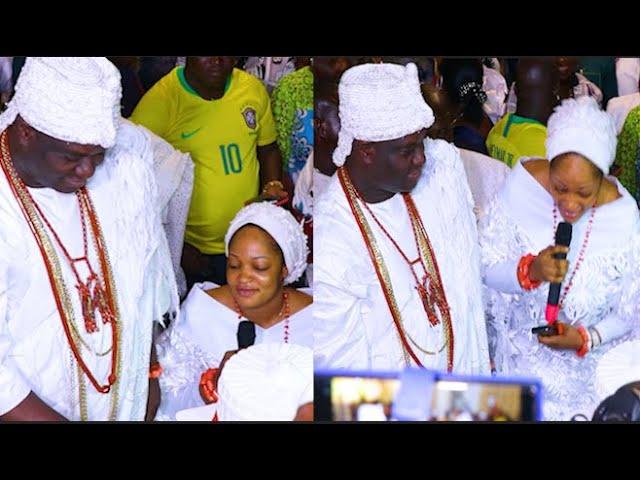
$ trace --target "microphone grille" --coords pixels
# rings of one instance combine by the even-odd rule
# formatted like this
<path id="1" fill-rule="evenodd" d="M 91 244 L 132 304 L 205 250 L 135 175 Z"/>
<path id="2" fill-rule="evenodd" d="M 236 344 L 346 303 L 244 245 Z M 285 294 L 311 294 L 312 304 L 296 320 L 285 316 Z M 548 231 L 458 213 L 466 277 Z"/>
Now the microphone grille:
<path id="1" fill-rule="evenodd" d="M 560 222 L 557 228 L 555 236 L 555 241 L 556 245 L 569 246 L 571 241 L 572 233 L 572 224 L 567 222 Z"/>

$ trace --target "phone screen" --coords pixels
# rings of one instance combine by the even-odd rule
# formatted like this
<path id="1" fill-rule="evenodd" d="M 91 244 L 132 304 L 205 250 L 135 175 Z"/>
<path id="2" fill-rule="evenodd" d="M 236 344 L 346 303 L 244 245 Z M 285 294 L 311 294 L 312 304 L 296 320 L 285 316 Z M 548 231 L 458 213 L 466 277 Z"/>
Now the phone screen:
<path id="1" fill-rule="evenodd" d="M 408 412 L 407 405 L 427 404 L 426 411 L 422 411 L 414 418 L 404 415 L 401 420 L 432 421 L 534 421 L 541 419 L 540 404 L 540 386 L 538 382 L 518 379 L 500 379 L 476 377 L 459 377 L 452 375 L 433 376 L 433 385 L 425 387 L 424 383 L 413 376 L 414 387 L 402 384 L 408 376 L 376 376 L 372 374 L 343 374 L 339 375 L 315 375 L 315 419 L 319 421 L 394 421 L 402 403 L 402 412 Z"/>

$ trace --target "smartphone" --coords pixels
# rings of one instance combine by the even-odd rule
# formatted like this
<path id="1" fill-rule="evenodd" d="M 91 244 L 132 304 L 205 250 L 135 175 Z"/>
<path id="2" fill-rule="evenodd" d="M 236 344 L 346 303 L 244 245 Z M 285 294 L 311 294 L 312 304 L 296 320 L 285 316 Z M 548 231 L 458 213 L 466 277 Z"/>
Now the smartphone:
<path id="1" fill-rule="evenodd" d="M 545 326 L 540 326 L 532 328 L 532 333 L 536 335 L 545 336 L 553 336 L 558 334 L 557 326 L 555 325 L 543 325 Z"/>

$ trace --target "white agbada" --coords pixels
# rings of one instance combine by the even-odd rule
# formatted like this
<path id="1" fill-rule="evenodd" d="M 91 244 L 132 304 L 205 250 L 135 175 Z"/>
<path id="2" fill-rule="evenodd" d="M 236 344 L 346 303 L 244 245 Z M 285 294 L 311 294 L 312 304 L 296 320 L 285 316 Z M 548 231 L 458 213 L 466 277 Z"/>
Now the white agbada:
<path id="1" fill-rule="evenodd" d="M 158 194 L 158 204 L 161 211 L 161 217 L 168 243 L 179 292 L 181 299 L 187 292 L 187 287 L 185 275 L 180 264 L 184 241 L 184 236 L 193 187 L 194 167 L 190 154 L 180 152 L 159 136 L 142 126 L 136 125 L 146 133 L 150 140 L 153 151 L 155 176 Z M 136 126 L 128 120 L 122 119 L 123 123 Z"/>
<path id="2" fill-rule="evenodd" d="M 328 187 L 331 179 L 331 176 L 326 175 L 319 171 L 318 169 L 314 168 L 313 175 L 313 183 L 314 195 L 317 201 L 320 197 L 320 196 L 324 194 Z"/>
<path id="3" fill-rule="evenodd" d="M 474 151 L 463 149 L 459 149 L 461 158 L 474 202 L 474 212 L 479 219 L 483 215 L 489 203 L 501 188 L 511 169 L 505 163 L 483 154 Z"/>
<path id="4" fill-rule="evenodd" d="M 159 361 L 163 368 L 160 383 L 162 391 L 162 399 L 156 420 L 175 420 L 175 413 L 181 410 L 205 405 L 199 393 L 199 380 L 203 372 L 210 368 L 217 368 L 226 352 L 238 348 L 237 337 L 238 325 L 241 320 L 236 312 L 209 296 L 206 291 L 218 286 L 209 282 L 195 284 L 181 307 L 181 317 L 160 339 L 157 345 Z M 292 315 L 289 319 L 289 343 L 313 348 L 313 306 L 311 305 Z M 255 344 L 284 342 L 284 322 L 279 322 L 266 330 L 256 325 L 256 335 Z"/>
<path id="5" fill-rule="evenodd" d="M 334 175 L 326 192 L 316 204 L 314 303 L 315 330 L 314 365 L 315 370 L 327 368 L 398 370 L 406 366 L 403 351 L 393 320 L 364 241 L 336 175 Z M 473 203 L 458 150 L 444 141 L 425 139 L 426 162 L 421 178 L 412 193 L 436 256 L 451 314 L 454 337 L 453 372 L 479 374 L 489 373 L 488 349 L 481 295 L 478 246 Z M 417 343 L 428 350 L 438 350 L 443 344 L 443 325 L 430 326 L 409 267 L 369 215 L 365 213 L 385 260 L 405 328 Z M 385 201 L 368 205 L 387 230 L 409 257 L 416 258 L 417 251 L 408 214 L 400 194 Z M 447 370 L 446 349 L 437 355 L 426 355 L 413 347 L 424 367 Z"/>
<path id="6" fill-rule="evenodd" d="M 150 139 L 142 129 L 123 123 L 117 131 L 116 145 L 107 150 L 103 164 L 99 166 L 87 184 L 104 236 L 113 272 L 121 323 L 121 366 L 118 384 L 118 420 L 143 420 L 146 411 L 149 363 L 153 321 L 162 319 L 164 313 L 178 306 L 175 278 L 161 221 L 153 172 L 153 152 Z M 80 420 L 77 367 L 65 335 L 41 254 L 4 175 L 0 177 L 0 415 L 10 411 L 32 391 L 43 401 L 68 419 Z M 79 209 L 76 195 L 61 193 L 49 188 L 29 188 L 30 192 L 72 256 L 77 257 L 83 252 Z M 103 352 L 111 346 L 111 329 L 99 323 L 100 331 L 90 335 L 84 330 L 79 300 L 72 272 L 56 244 L 64 277 L 82 338 L 97 352 Z M 108 420 L 111 394 L 99 394 L 87 380 L 88 415 L 90 420 Z M 105 383 L 111 364 L 111 355 L 98 356 L 83 349 L 82 357 L 101 383 Z M 89 247 L 89 258 L 95 269 L 99 264 L 94 247 Z"/>
<path id="7" fill-rule="evenodd" d="M 532 327 L 545 324 L 544 314 L 548 293 L 548 283 L 527 293 L 519 286 L 516 273 L 518 260 L 527 253 L 536 253 L 554 243 L 553 198 L 522 165 L 529 159 L 523 158 L 515 165 L 502 190 L 493 201 L 479 225 L 480 241 L 489 320 L 488 329 L 492 354 L 499 374 L 541 377 L 544 388 L 543 414 L 545 420 L 570 420 L 574 414 L 582 413 L 590 418 L 601 399 L 594 390 L 594 372 L 599 358 L 613 346 L 628 338 L 634 323 L 638 323 L 638 297 L 640 282 L 636 273 L 640 249 L 640 216 L 635 201 L 617 180 L 609 177 L 623 197 L 597 208 L 583 262 L 576 274 L 560 315 L 560 321 L 587 327 L 596 326 L 602 338 L 602 344 L 581 359 L 572 350 L 555 350 L 540 344 L 531 332 Z M 567 278 L 571 275 L 582 247 L 591 214 L 589 209 L 573 226 L 573 233 L 568 257 L 569 271 Z"/>

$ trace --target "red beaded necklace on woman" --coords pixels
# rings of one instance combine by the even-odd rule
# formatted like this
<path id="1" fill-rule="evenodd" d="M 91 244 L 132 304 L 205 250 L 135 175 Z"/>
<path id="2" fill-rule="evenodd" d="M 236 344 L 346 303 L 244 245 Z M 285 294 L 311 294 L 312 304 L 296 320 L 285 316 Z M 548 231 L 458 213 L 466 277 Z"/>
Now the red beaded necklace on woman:
<path id="1" fill-rule="evenodd" d="M 287 291 L 283 288 L 282 301 L 282 307 L 274 319 L 277 320 L 283 317 L 284 325 L 284 343 L 288 343 L 290 331 L 289 332 L 290 324 L 290 312 L 289 295 Z M 238 316 L 238 319 L 245 318 L 249 319 L 243 312 L 239 304 L 234 297 L 235 310 Z"/>
<path id="2" fill-rule="evenodd" d="M 561 308 L 568 293 L 572 287 L 574 278 L 584 260 L 586 248 L 587 248 L 593 224 L 595 214 L 597 209 L 595 203 L 592 207 L 587 226 L 584 239 L 581 247 L 578 256 L 575 266 L 562 292 L 559 303 L 559 307 Z M 554 235 L 558 225 L 557 204 L 554 202 L 552 214 L 553 216 L 553 229 Z M 552 244 L 555 244 L 555 236 L 553 242 Z"/>

